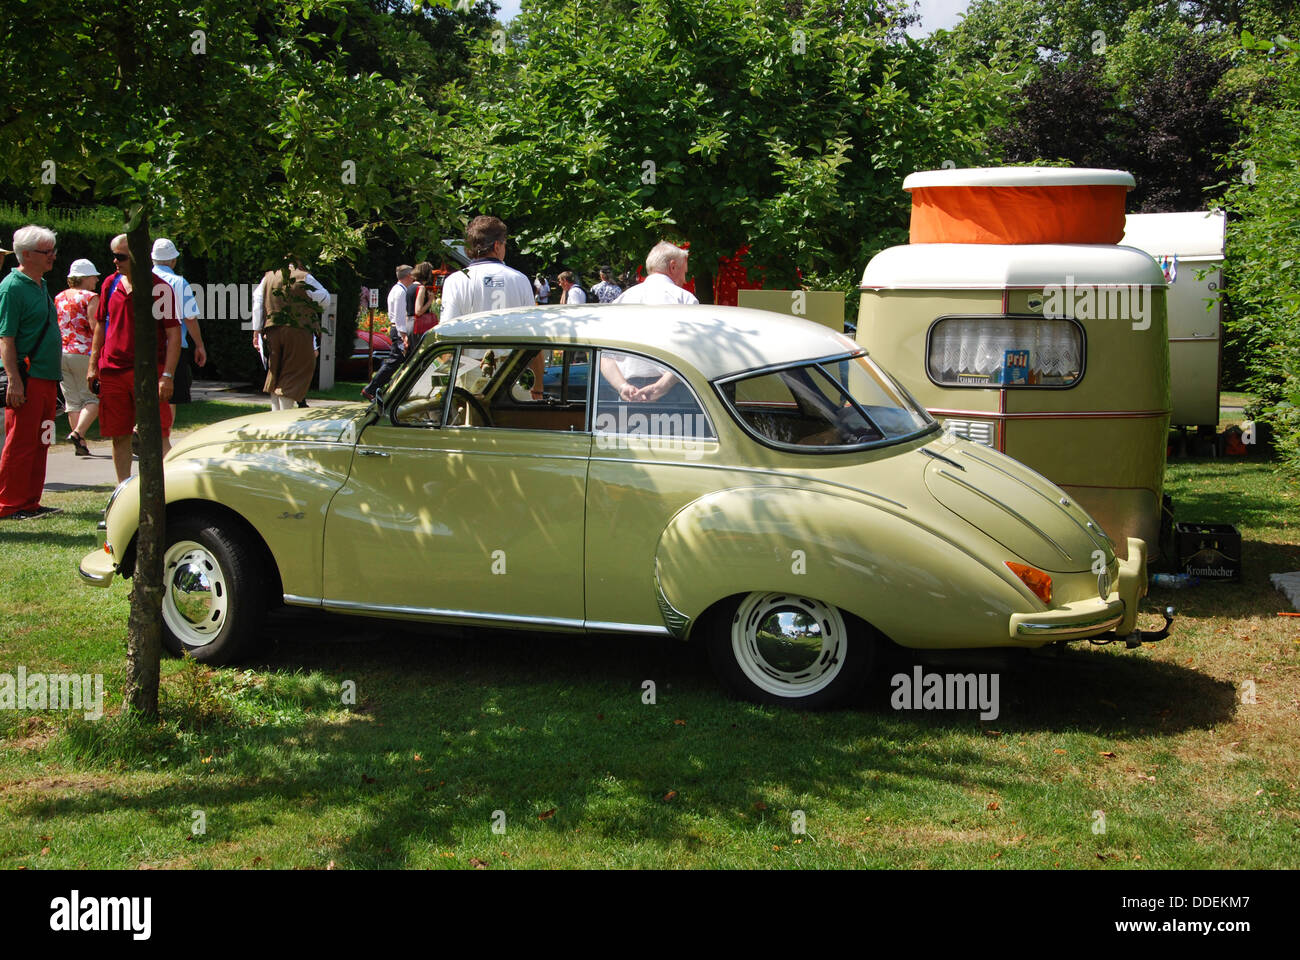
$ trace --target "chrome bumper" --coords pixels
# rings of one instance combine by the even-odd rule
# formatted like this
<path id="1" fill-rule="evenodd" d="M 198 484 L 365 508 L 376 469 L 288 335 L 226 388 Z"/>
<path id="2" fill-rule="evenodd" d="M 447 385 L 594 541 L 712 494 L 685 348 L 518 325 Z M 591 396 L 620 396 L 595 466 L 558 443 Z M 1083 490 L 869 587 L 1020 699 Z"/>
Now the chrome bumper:
<path id="1" fill-rule="evenodd" d="M 99 546 L 79 562 L 78 573 L 84 582 L 97 587 L 108 587 L 113 581 L 116 571 L 116 565 L 111 555 L 105 550 L 106 534 L 106 523 L 101 520 L 97 527 Z"/>
<path id="2" fill-rule="evenodd" d="M 1112 631 L 1123 636 L 1132 633 L 1136 625 L 1139 601 L 1147 593 L 1146 543 L 1138 538 L 1128 538 L 1128 560 L 1121 560 L 1117 586 L 1105 600 L 1099 598 L 1067 604 L 1040 613 L 1014 614 L 1010 617 L 1010 635 L 1014 640 L 1040 643 L 1087 638 Z"/>

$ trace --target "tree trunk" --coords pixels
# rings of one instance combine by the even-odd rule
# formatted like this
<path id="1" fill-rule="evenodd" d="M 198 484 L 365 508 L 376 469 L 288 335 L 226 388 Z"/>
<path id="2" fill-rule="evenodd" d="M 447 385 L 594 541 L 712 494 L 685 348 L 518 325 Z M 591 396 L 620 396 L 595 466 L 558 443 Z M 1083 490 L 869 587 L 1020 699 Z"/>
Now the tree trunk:
<path id="1" fill-rule="evenodd" d="M 154 315 L 152 264 L 148 209 L 127 236 L 132 262 L 131 273 L 135 355 L 134 360 L 135 401 L 139 449 L 140 524 L 136 539 L 136 554 L 128 629 L 125 701 L 129 712 L 154 720 L 158 715 L 161 644 L 161 604 L 163 588 L 163 557 L 165 513 L 161 426 L 159 417 L 157 320 Z"/>
<path id="2" fill-rule="evenodd" d="M 690 266 L 694 275 L 695 285 L 695 295 L 701 304 L 711 304 L 715 303 L 714 292 L 715 275 L 717 268 L 715 263 L 704 264 L 695 262 L 695 256 L 690 259 Z"/>

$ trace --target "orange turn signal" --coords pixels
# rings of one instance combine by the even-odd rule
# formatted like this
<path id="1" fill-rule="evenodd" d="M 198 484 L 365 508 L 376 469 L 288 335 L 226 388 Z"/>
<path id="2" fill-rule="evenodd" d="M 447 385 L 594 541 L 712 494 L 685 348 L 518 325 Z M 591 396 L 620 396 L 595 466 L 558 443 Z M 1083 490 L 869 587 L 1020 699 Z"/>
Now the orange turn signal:
<path id="1" fill-rule="evenodd" d="M 1012 561 L 1006 561 L 1006 566 L 1041 600 L 1046 604 L 1051 603 L 1052 591 L 1052 581 L 1050 576 L 1046 573 L 1030 566 Z"/>

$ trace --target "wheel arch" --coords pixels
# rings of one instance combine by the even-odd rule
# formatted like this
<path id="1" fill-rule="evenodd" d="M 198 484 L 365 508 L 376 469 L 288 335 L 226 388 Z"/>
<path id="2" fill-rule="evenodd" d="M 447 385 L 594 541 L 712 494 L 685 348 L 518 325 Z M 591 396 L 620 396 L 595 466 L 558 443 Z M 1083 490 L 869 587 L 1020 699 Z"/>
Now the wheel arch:
<path id="1" fill-rule="evenodd" d="M 210 519 L 239 529 L 259 553 L 267 571 L 274 578 L 269 588 L 274 598 L 282 598 L 284 592 L 278 565 L 272 552 L 264 539 L 251 522 L 229 506 L 214 501 L 194 498 L 179 500 L 165 505 L 165 522 L 169 523 L 182 518 Z M 138 527 L 124 552 L 118 573 L 128 578 L 134 575 L 138 534 Z"/>

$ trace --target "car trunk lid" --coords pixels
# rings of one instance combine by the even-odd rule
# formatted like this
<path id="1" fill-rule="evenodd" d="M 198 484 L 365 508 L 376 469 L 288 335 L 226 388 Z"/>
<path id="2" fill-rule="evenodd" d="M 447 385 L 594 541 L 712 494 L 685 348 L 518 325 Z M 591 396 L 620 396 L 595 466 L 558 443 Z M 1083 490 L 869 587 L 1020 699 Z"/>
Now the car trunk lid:
<path id="1" fill-rule="evenodd" d="M 921 451 L 930 459 L 924 471 L 924 481 L 929 492 L 939 502 L 1034 567 L 1051 572 L 1079 572 L 1092 568 L 1096 551 L 1101 550 L 1109 563 L 1114 548 L 1102 530 L 1066 493 L 1019 462 L 990 449 L 963 441 L 946 439 L 924 446 Z"/>

